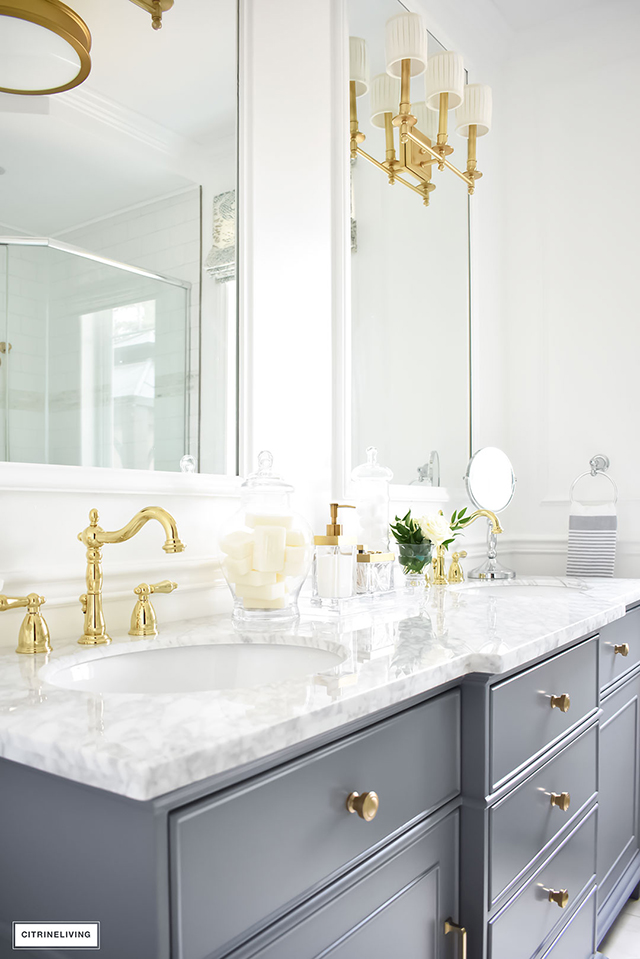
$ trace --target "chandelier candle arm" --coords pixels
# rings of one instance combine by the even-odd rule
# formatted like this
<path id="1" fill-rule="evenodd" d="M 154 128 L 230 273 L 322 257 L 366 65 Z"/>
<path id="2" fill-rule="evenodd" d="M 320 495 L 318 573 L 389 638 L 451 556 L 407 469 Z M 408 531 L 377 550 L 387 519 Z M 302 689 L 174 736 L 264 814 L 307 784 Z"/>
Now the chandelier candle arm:
<path id="1" fill-rule="evenodd" d="M 355 159 L 358 148 L 358 144 L 363 142 L 366 138 L 364 133 L 360 132 L 358 127 L 356 81 L 350 80 L 350 154 L 352 159 Z"/>

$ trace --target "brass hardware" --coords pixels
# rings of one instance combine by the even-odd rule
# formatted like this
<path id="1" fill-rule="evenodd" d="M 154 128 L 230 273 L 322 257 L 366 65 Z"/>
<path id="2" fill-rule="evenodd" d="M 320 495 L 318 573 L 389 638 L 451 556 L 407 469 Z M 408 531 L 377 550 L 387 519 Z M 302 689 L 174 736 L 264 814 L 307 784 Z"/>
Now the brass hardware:
<path id="1" fill-rule="evenodd" d="M 569 901 L 569 895 L 568 890 L 545 890 L 548 894 L 548 902 L 555 902 L 562 910 L 566 907 Z"/>
<path id="2" fill-rule="evenodd" d="M 12 344 L 4 341 L 0 342 L 0 353 L 3 354 L 9 353 L 12 349 Z"/>
<path id="3" fill-rule="evenodd" d="M 436 547 L 436 555 L 432 559 L 433 574 L 432 581 L 433 585 L 447 585 L 445 554 L 445 548 L 441 544 Z"/>
<path id="4" fill-rule="evenodd" d="M 357 792 L 350 793 L 346 802 L 346 807 L 350 813 L 356 813 L 364 820 L 368 822 L 374 820 L 379 808 L 379 798 L 376 792 L 372 791 L 361 794 Z"/>
<path id="5" fill-rule="evenodd" d="M 154 593 L 169 593 L 177 588 L 177 583 L 167 580 L 154 584 L 142 583 L 133 590 L 138 597 L 131 618 L 129 634 L 137 637 L 158 635 L 156 612 L 150 601 L 149 596 Z"/>
<path id="6" fill-rule="evenodd" d="M 326 525 L 326 536 L 319 535 L 314 537 L 314 544 L 326 546 L 331 545 L 340 545 L 340 540 L 343 534 L 343 526 L 338 523 L 338 509 L 347 508 L 356 508 L 352 505 L 348 504 L 339 504 L 334 502 L 330 504 L 330 523 Z"/>
<path id="7" fill-rule="evenodd" d="M 557 806 L 561 811 L 565 812 L 569 809 L 570 803 L 570 795 L 568 792 L 564 792 L 557 794 L 552 792 L 550 795 L 550 804 L 553 806 Z"/>
<path id="8" fill-rule="evenodd" d="M 131 0 L 137 5 L 151 14 L 152 20 L 152 26 L 154 30 L 158 30 L 162 28 L 162 14 L 173 7 L 174 0 Z"/>
<path id="9" fill-rule="evenodd" d="M 31 89 L 26 90 L 0 87 L 0 92 L 12 94 L 35 96 L 49 95 L 68 90 L 82 83 L 87 77 L 91 68 L 90 50 L 91 46 L 91 34 L 86 24 L 76 12 L 59 0 L 0 0 L 0 16 L 11 16 L 37 25 L 51 32 L 66 42 L 76 53 L 80 64 L 78 72 L 73 79 L 59 86 L 35 90 Z"/>
<path id="10" fill-rule="evenodd" d="M 47 653 L 51 651 L 50 636 L 48 627 L 41 613 L 40 608 L 46 601 L 44 597 L 33 592 L 24 597 L 9 597 L 5 595 L 0 595 L 0 612 L 18 608 L 27 608 L 27 613 L 20 627 L 16 652 L 22 654 L 28 654 Z"/>
<path id="11" fill-rule="evenodd" d="M 619 644 L 614 646 L 614 655 L 619 654 L 624 657 L 628 656 L 629 652 L 629 643 Z"/>
<path id="12" fill-rule="evenodd" d="M 452 555 L 452 559 L 448 575 L 448 582 L 452 584 L 459 583 L 464 581 L 464 573 L 459 561 L 462 558 L 466 558 L 468 552 L 464 551 L 459 552 L 454 552 Z"/>
<path id="13" fill-rule="evenodd" d="M 111 637 L 107 634 L 104 616 L 102 594 L 103 579 L 102 566 L 102 548 L 105 544 L 125 542 L 137 534 L 149 520 L 157 520 L 162 526 L 167 537 L 162 549 L 168 553 L 182 552 L 185 548 L 179 538 L 175 520 L 167 511 L 160 507 L 148 507 L 138 512 L 121 530 L 109 532 L 98 526 L 98 510 L 92 509 L 89 514 L 90 525 L 78 535 L 78 540 L 87 547 L 86 557 L 87 561 L 86 578 L 87 592 L 79 598 L 84 616 L 84 632 L 77 642 L 82 645 L 98 645 L 111 643 Z"/>
<path id="14" fill-rule="evenodd" d="M 356 557 L 357 563 L 365 564 L 376 563 L 385 563 L 394 562 L 395 558 L 395 554 L 390 552 L 374 551 L 368 551 L 363 548 L 365 547 L 358 546 L 358 551 Z"/>
<path id="15" fill-rule="evenodd" d="M 559 708 L 564 714 L 570 709 L 570 697 L 568 693 L 564 693 L 557 696 L 552 695 L 550 698 L 550 704 L 551 708 Z"/>
<path id="16" fill-rule="evenodd" d="M 452 933 L 458 934 L 460 938 L 460 952 L 459 959 L 467 959 L 467 933 L 466 928 L 455 923 L 449 917 L 444 924 L 444 931 L 445 935 Z"/>

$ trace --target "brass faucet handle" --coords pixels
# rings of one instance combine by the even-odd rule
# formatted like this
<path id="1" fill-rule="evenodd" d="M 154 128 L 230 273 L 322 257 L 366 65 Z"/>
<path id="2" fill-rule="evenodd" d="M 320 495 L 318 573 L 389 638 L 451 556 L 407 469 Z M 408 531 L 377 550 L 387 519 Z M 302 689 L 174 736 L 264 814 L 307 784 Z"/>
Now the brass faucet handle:
<path id="1" fill-rule="evenodd" d="M 0 595 L 0 612 L 18 608 L 27 608 L 27 613 L 20 627 L 16 652 L 23 654 L 47 653 L 51 651 L 50 636 L 49 630 L 40 608 L 46 601 L 44 597 L 36 593 L 31 593 L 24 597 L 9 597 L 5 595 Z"/>
<path id="2" fill-rule="evenodd" d="M 156 612 L 149 598 L 152 593 L 170 593 L 177 589 L 177 583 L 169 580 L 164 580 L 154 584 L 143 583 L 134 588 L 134 593 L 138 598 L 131 617 L 129 635 L 137 637 L 154 636 L 158 635 Z"/>
<path id="3" fill-rule="evenodd" d="M 139 596 L 152 594 L 153 593 L 170 593 L 178 588 L 178 584 L 169 580 L 164 580 L 154 584 L 149 584 L 145 583 L 141 584 L 134 589 L 134 593 Z"/>

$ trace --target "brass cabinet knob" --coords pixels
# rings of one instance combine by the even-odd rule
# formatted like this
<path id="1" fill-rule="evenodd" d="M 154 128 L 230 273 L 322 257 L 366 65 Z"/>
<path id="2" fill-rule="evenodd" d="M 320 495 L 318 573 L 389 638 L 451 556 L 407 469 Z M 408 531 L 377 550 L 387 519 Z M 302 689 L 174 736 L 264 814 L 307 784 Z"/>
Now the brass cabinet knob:
<path id="1" fill-rule="evenodd" d="M 374 820 L 379 808 L 379 798 L 376 792 L 372 791 L 361 794 L 357 792 L 350 793 L 347 799 L 346 804 L 347 808 L 350 813 L 356 813 L 364 820 L 368 822 Z"/>
<path id="2" fill-rule="evenodd" d="M 568 810 L 570 805 L 570 795 L 568 792 L 564 792 L 557 794 L 552 792 L 550 796 L 550 802 L 552 806 L 556 806 L 565 813 Z"/>
<path id="3" fill-rule="evenodd" d="M 560 908 L 564 909 L 567 905 L 569 901 L 569 895 L 568 890 L 546 890 L 548 893 L 548 898 L 549 902 L 555 902 Z"/>
<path id="4" fill-rule="evenodd" d="M 614 655 L 619 654 L 624 657 L 628 656 L 629 652 L 629 644 L 627 643 L 620 644 L 614 645 Z"/>
<path id="5" fill-rule="evenodd" d="M 568 693 L 564 693 L 558 696 L 551 695 L 550 702 L 551 708 L 559 708 L 563 712 L 567 712 L 570 707 L 570 697 Z"/>
<path id="6" fill-rule="evenodd" d="M 460 947 L 459 959 L 467 959 L 467 932 L 465 928 L 453 922 L 451 917 L 444 922 L 444 931 L 445 935 L 452 933 L 459 935 Z"/>

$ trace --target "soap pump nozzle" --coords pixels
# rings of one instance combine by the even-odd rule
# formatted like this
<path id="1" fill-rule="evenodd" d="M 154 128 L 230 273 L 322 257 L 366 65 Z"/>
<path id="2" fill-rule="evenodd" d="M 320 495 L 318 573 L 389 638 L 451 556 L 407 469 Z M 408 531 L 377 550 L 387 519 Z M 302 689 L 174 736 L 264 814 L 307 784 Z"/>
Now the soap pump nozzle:
<path id="1" fill-rule="evenodd" d="M 343 533 L 343 525 L 338 523 L 338 509 L 347 508 L 355 508 L 353 505 L 347 504 L 330 503 L 330 513 L 331 521 L 326 527 L 326 536 L 341 536 Z"/>

